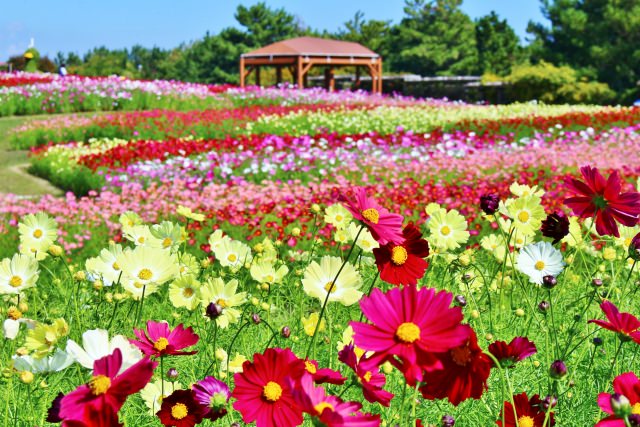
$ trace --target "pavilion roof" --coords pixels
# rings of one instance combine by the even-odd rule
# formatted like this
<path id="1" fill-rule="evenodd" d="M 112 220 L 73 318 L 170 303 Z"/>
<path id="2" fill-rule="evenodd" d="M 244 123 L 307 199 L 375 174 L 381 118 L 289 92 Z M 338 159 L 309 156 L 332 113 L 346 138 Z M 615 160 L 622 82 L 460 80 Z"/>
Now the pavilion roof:
<path id="1" fill-rule="evenodd" d="M 322 56 L 363 58 L 379 58 L 378 54 L 363 46 L 357 43 L 330 39 L 325 39 L 314 37 L 298 37 L 274 43 L 241 55 L 244 58 L 267 57 L 288 56 Z"/>

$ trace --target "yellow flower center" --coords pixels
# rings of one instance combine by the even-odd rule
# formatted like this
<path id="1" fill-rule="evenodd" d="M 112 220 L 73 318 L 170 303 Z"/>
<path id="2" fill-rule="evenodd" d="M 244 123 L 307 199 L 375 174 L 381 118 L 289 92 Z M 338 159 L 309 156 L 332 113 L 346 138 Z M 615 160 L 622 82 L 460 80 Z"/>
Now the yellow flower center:
<path id="1" fill-rule="evenodd" d="M 232 263 L 236 262 L 237 260 L 237 255 L 232 253 L 227 256 L 227 260 Z"/>
<path id="2" fill-rule="evenodd" d="M 224 299 L 223 298 L 219 298 L 216 302 L 216 304 L 223 308 L 228 308 L 229 306 L 228 302 Z"/>
<path id="3" fill-rule="evenodd" d="M 173 243 L 172 239 L 168 237 L 164 239 L 162 244 L 164 248 L 166 248 L 172 245 Z"/>
<path id="4" fill-rule="evenodd" d="M 108 376 L 102 375 L 96 375 L 89 381 L 88 385 L 92 393 L 96 396 L 106 393 L 109 388 L 111 384 L 111 380 Z"/>
<path id="5" fill-rule="evenodd" d="M 161 337 L 155 342 L 153 347 L 158 351 L 162 351 L 166 349 L 169 343 L 167 339 L 163 337 Z"/>
<path id="6" fill-rule="evenodd" d="M 462 366 L 466 366 L 471 360 L 471 351 L 467 345 L 462 346 L 454 348 L 450 352 L 452 359 L 457 365 Z"/>
<path id="7" fill-rule="evenodd" d="M 188 287 L 183 290 L 183 296 L 187 298 L 193 297 L 194 291 L 193 289 Z"/>
<path id="8" fill-rule="evenodd" d="M 33 233 L 33 237 L 37 239 L 41 238 L 43 235 L 43 231 L 40 229 L 36 229 Z"/>
<path id="9" fill-rule="evenodd" d="M 144 236 L 140 236 L 137 240 L 139 244 L 142 244 L 140 245 L 144 244 L 145 240 L 145 237 Z"/>
<path id="10" fill-rule="evenodd" d="M 407 260 L 408 258 L 408 254 L 406 249 L 402 246 L 396 246 L 392 248 L 391 259 L 394 264 L 399 266 L 404 264 Z"/>
<path id="11" fill-rule="evenodd" d="M 336 221 L 337 222 L 341 222 L 343 218 L 341 215 L 336 215 L 335 219 Z"/>
<path id="12" fill-rule="evenodd" d="M 137 281 L 133 283 L 134 287 L 138 289 L 141 289 L 144 285 L 143 283 L 139 282 L 137 282 Z"/>
<path id="13" fill-rule="evenodd" d="M 451 228 L 445 225 L 440 230 L 441 234 L 444 236 L 446 236 L 450 234 L 451 232 Z"/>
<path id="14" fill-rule="evenodd" d="M 112 268 L 115 270 L 120 270 L 120 268 L 119 264 L 116 263 L 118 262 L 114 262 L 112 265 Z"/>
<path id="15" fill-rule="evenodd" d="M 281 386 L 277 382 L 269 381 L 263 388 L 263 395 L 265 399 L 271 402 L 275 402 L 280 399 L 283 391 Z"/>
<path id="16" fill-rule="evenodd" d="M 535 263 L 535 268 L 540 271 L 541 271 L 545 268 L 545 264 L 544 261 L 540 260 Z"/>
<path id="17" fill-rule="evenodd" d="M 371 371 L 367 371 L 363 376 L 364 381 L 368 383 L 371 379 L 372 378 L 372 374 Z"/>
<path id="18" fill-rule="evenodd" d="M 333 293 L 337 290 L 337 286 L 335 285 L 333 281 L 330 281 L 325 284 L 324 289 L 328 292 Z"/>
<path id="19" fill-rule="evenodd" d="M 415 323 L 409 322 L 405 322 L 400 325 L 397 330 L 395 335 L 401 342 L 406 343 L 412 343 L 420 338 L 420 334 L 421 332 L 419 327 Z"/>
<path id="20" fill-rule="evenodd" d="M 188 410 L 186 405 L 182 403 L 176 403 L 171 409 L 171 416 L 175 419 L 179 420 L 185 418 L 188 414 Z"/>
<path id="21" fill-rule="evenodd" d="M 317 370 L 316 366 L 312 363 L 310 361 L 306 360 L 305 363 L 305 367 L 306 371 L 313 375 L 314 374 L 318 371 Z"/>
<path id="22" fill-rule="evenodd" d="M 21 286 L 23 284 L 23 280 L 21 277 L 17 276 L 12 276 L 9 282 L 9 283 L 12 287 L 16 288 Z"/>
<path id="23" fill-rule="evenodd" d="M 368 221 L 375 224 L 378 224 L 379 218 L 379 213 L 377 209 L 371 208 L 369 208 L 363 211 L 362 212 L 362 216 Z"/>
<path id="24" fill-rule="evenodd" d="M 640 415 L 640 402 L 636 403 L 632 406 L 632 414 Z"/>
<path id="25" fill-rule="evenodd" d="M 528 212 L 526 211 L 520 211 L 517 216 L 517 218 L 520 222 L 525 223 L 529 220 L 530 216 Z"/>
<path id="26" fill-rule="evenodd" d="M 523 416 L 518 419 L 518 423 L 519 427 L 534 427 L 534 419 L 528 416 Z"/>
<path id="27" fill-rule="evenodd" d="M 320 403 L 314 406 L 314 408 L 319 416 L 320 415 L 321 415 L 324 410 L 328 408 L 330 411 L 334 411 L 334 406 L 327 402 L 320 402 Z"/>
<path id="28" fill-rule="evenodd" d="M 149 269 L 143 268 L 138 274 L 138 278 L 142 280 L 148 281 L 149 280 L 152 278 L 153 274 Z"/>

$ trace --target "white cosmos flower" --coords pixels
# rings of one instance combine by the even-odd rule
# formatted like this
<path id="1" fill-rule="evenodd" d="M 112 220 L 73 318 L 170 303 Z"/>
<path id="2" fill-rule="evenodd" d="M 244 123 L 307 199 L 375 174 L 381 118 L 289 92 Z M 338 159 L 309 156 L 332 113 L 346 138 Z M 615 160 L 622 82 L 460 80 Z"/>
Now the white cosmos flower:
<path id="1" fill-rule="evenodd" d="M 178 382 L 171 382 L 159 379 L 149 383 L 140 391 L 140 395 L 149 409 L 148 415 L 153 416 L 160 410 L 163 398 L 169 396 L 176 390 L 181 390 L 185 388 Z M 162 389 L 163 385 L 160 381 L 164 381 L 164 397 L 162 394 Z"/>
<path id="2" fill-rule="evenodd" d="M 252 259 L 252 256 L 250 247 L 240 241 L 230 240 L 223 240 L 221 244 L 214 249 L 215 256 L 223 267 L 229 267 L 232 272 L 236 272 L 246 264 L 251 263 Z"/>
<path id="3" fill-rule="evenodd" d="M 327 292 L 330 292 L 329 301 L 337 301 L 347 306 L 352 305 L 360 299 L 363 293 L 358 290 L 362 284 L 362 279 L 352 264 L 347 262 L 342 270 L 335 283 L 333 281 L 343 262 L 339 257 L 329 256 L 325 256 L 320 259 L 320 264 L 314 261 L 306 268 L 302 282 L 304 291 L 310 296 L 319 299 L 322 303 L 327 296 Z"/>
<path id="4" fill-rule="evenodd" d="M 65 369 L 73 363 L 74 359 L 67 353 L 59 349 L 52 355 L 38 359 L 28 355 L 12 357 L 14 368 L 19 371 L 27 371 L 35 373 L 57 372 Z"/>
<path id="5" fill-rule="evenodd" d="M 550 244 L 552 243 L 540 241 L 523 247 L 518 256 L 516 265 L 517 269 L 528 276 L 531 283 L 539 284 L 543 284 L 543 277 L 549 275 L 556 277 L 561 273 L 565 265 L 561 253 Z"/>
<path id="6" fill-rule="evenodd" d="M 15 339 L 19 332 L 20 324 L 26 324 L 28 329 L 33 329 L 37 322 L 31 319 L 23 318 L 15 319 L 11 318 L 7 318 L 3 323 L 3 334 L 5 338 L 11 340 Z"/>
<path id="7" fill-rule="evenodd" d="M 39 276 L 38 263 L 35 257 L 22 254 L 15 254 L 11 259 L 7 258 L 3 259 L 0 263 L 0 294 L 18 294 L 24 290 L 34 286 Z"/>
<path id="8" fill-rule="evenodd" d="M 122 271 L 117 261 L 117 257 L 121 255 L 123 251 L 122 246 L 118 244 L 113 243 L 109 245 L 109 248 L 102 249 L 98 257 L 91 258 L 87 259 L 85 265 L 86 269 L 89 273 L 97 278 L 101 278 L 105 286 L 111 286 L 119 280 Z"/>
<path id="9" fill-rule="evenodd" d="M 166 250 L 144 246 L 138 246 L 132 250 L 124 250 L 122 254 L 117 257 L 117 262 L 124 273 L 121 282 L 124 289 L 131 293 L 133 299 L 140 299 L 144 289 L 145 295 L 149 295 L 155 292 L 159 286 L 171 280 L 177 276 L 179 271 L 177 259 Z"/>
<path id="10" fill-rule="evenodd" d="M 22 217 L 18 227 L 20 238 L 21 246 L 27 248 L 32 252 L 42 252 L 46 254 L 49 247 L 55 241 L 58 232 L 56 221 L 43 212 L 39 212 L 35 214 L 29 214 Z"/>
<path id="11" fill-rule="evenodd" d="M 127 338 L 121 335 L 116 335 L 109 340 L 108 331 L 102 329 L 86 330 L 82 336 L 83 348 L 73 340 L 68 340 L 66 348 L 66 352 L 76 361 L 85 368 L 92 369 L 95 361 L 113 353 L 117 347 L 122 352 L 122 364 L 120 373 L 142 359 L 142 354 L 135 346 L 131 344 Z"/>

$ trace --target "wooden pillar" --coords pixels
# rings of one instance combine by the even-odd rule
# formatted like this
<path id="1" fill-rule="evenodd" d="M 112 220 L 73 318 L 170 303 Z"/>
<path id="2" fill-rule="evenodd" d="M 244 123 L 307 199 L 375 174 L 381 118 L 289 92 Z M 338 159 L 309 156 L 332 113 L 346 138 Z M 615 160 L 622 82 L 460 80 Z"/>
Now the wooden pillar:
<path id="1" fill-rule="evenodd" d="M 296 62 L 296 71 L 297 85 L 299 89 L 304 88 L 304 77 L 302 67 L 302 57 L 298 55 Z"/>
<path id="2" fill-rule="evenodd" d="M 241 55 L 240 60 L 240 87 L 243 88 L 245 87 L 245 64 L 244 59 Z"/>
<path id="3" fill-rule="evenodd" d="M 378 88 L 378 93 L 380 94 L 382 93 L 383 85 L 383 73 L 382 62 L 382 58 L 379 58 L 378 61 L 378 77 L 379 81 Z"/>
<path id="4" fill-rule="evenodd" d="M 261 68 L 260 66 L 256 66 L 256 70 L 255 79 L 256 86 L 261 86 Z"/>
<path id="5" fill-rule="evenodd" d="M 360 74 L 361 70 L 360 66 L 356 66 L 355 69 L 355 79 L 354 86 L 356 89 L 359 88 L 361 83 L 360 78 L 361 77 Z"/>
<path id="6" fill-rule="evenodd" d="M 335 79 L 333 67 L 329 67 L 331 66 L 325 68 L 324 75 L 324 83 L 325 89 L 331 92 L 335 91 Z"/>
<path id="7" fill-rule="evenodd" d="M 279 84 L 282 82 L 282 66 L 277 66 L 276 69 L 276 83 Z"/>

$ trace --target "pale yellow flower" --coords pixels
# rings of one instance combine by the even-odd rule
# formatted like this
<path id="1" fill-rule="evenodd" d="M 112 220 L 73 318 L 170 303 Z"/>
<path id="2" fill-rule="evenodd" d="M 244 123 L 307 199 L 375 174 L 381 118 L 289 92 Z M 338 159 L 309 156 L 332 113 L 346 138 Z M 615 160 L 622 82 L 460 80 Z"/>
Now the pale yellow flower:
<path id="1" fill-rule="evenodd" d="M 304 331 L 306 335 L 311 336 L 313 335 L 315 329 L 319 319 L 319 315 L 317 312 L 313 312 L 307 317 L 302 317 L 301 321 L 303 325 Z M 323 318 L 318 328 L 318 333 L 322 332 L 326 330 L 326 323 Z"/>
<path id="2" fill-rule="evenodd" d="M 329 224 L 333 225 L 336 229 L 341 230 L 346 229 L 346 228 L 352 220 L 353 218 L 352 214 L 341 204 L 333 204 L 325 209 L 324 221 Z"/>
<path id="3" fill-rule="evenodd" d="M 361 298 L 362 292 L 358 290 L 362 285 L 362 279 L 352 264 L 346 262 L 335 283 L 334 280 L 343 263 L 339 257 L 325 256 L 320 259 L 320 263 L 314 261 L 306 268 L 302 282 L 304 291 L 310 296 L 319 299 L 321 303 L 325 300 L 329 291 L 329 301 L 336 301 L 348 306 L 353 304 Z"/>

